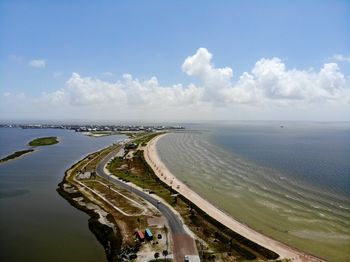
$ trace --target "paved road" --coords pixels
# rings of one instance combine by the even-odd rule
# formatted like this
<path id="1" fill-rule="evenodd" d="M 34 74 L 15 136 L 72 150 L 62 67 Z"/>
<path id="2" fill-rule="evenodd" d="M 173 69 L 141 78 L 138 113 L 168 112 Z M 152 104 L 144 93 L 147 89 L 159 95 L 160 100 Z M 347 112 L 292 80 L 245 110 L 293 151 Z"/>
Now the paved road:
<path id="1" fill-rule="evenodd" d="M 194 239 L 185 231 L 183 224 L 177 215 L 167 206 L 161 203 L 150 194 L 140 190 L 136 188 L 132 188 L 132 192 L 141 197 L 150 203 L 158 209 L 167 220 L 171 231 L 174 245 L 174 261 L 180 262 L 184 260 L 185 255 L 191 255 L 197 259 L 192 261 L 200 261 L 199 258 L 198 253 Z M 110 175 L 106 173 L 104 168 L 107 163 L 116 155 L 120 148 L 118 148 L 107 155 L 97 166 L 96 171 L 98 175 L 108 180 L 112 183 L 128 190 L 131 188 L 131 185 L 124 182 L 115 177 Z"/>
<path id="2" fill-rule="evenodd" d="M 132 192 L 141 197 L 156 207 L 165 216 L 168 221 L 172 234 L 187 234 L 184 229 L 183 224 L 177 215 L 167 206 L 161 203 L 159 204 L 157 203 L 157 199 L 153 198 L 150 194 L 142 191 L 132 187 Z M 130 190 L 131 185 L 124 182 L 113 176 L 108 175 L 105 171 L 104 166 L 110 161 L 108 160 L 112 159 L 120 149 L 117 149 L 108 154 L 97 166 L 96 171 L 98 175 L 123 188 Z"/>

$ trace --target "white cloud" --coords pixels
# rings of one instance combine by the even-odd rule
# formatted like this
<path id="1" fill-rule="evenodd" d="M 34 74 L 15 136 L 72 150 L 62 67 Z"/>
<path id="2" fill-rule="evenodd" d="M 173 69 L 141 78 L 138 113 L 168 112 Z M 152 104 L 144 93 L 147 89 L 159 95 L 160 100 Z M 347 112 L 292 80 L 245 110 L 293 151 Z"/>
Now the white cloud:
<path id="1" fill-rule="evenodd" d="M 263 58 L 256 62 L 250 71 L 242 73 L 237 81 L 233 81 L 233 70 L 229 67 L 216 68 L 212 62 L 213 56 L 206 48 L 199 48 L 195 54 L 186 58 L 182 66 L 182 70 L 191 77 L 198 77 L 201 81 L 200 85 L 191 84 L 186 86 L 178 84 L 163 87 L 155 76 L 142 81 L 129 74 L 124 74 L 120 80 L 115 82 L 101 80 L 96 78 L 81 76 L 74 72 L 63 87 L 53 92 L 45 93 L 39 98 L 35 100 L 37 105 L 41 105 L 67 111 L 71 115 L 75 115 L 104 117 L 109 116 L 115 118 L 123 116 L 131 116 L 141 118 L 183 118 L 190 119 L 223 118 L 225 114 L 232 118 L 246 114 L 254 119 L 265 118 L 264 114 L 280 118 L 292 118 L 294 112 L 300 111 L 299 118 L 305 117 L 305 112 L 324 112 L 320 117 L 327 115 L 332 115 L 332 119 L 336 119 L 336 112 L 348 112 L 350 101 L 350 89 L 346 78 L 341 72 L 336 63 L 325 63 L 318 71 L 311 69 L 307 70 L 289 69 L 280 58 Z"/>
<path id="2" fill-rule="evenodd" d="M 298 101 L 307 102 L 318 102 L 328 100 L 342 100 L 346 92 L 346 82 L 345 77 L 340 71 L 337 63 L 325 63 L 319 72 L 300 70 L 294 69 L 288 70 L 282 60 L 278 58 L 273 58 L 269 59 L 263 58 L 257 61 L 250 73 L 244 72 L 236 83 L 232 82 L 233 71 L 230 67 L 219 68 L 215 68 L 211 61 L 213 56 L 206 48 L 200 48 L 194 55 L 187 58 L 182 66 L 183 71 L 189 75 L 199 77 L 203 83 L 205 98 L 215 104 L 224 105 L 239 103 L 261 104 L 265 103 L 288 104 Z"/>
<path id="3" fill-rule="evenodd" d="M 224 92 L 232 86 L 231 80 L 233 73 L 232 69 L 228 67 L 222 68 L 215 68 L 211 62 L 213 55 L 205 48 L 199 48 L 195 54 L 186 58 L 182 66 L 182 70 L 187 74 L 191 76 L 198 76 L 202 81 L 204 85 L 205 93 L 205 99 L 215 102 L 218 100 L 225 100 Z"/>
<path id="4" fill-rule="evenodd" d="M 62 77 L 64 74 L 65 73 L 61 71 L 57 71 L 53 73 L 53 77 L 56 78 Z"/>
<path id="5" fill-rule="evenodd" d="M 126 105 L 139 107 L 152 106 L 169 106 L 192 105 L 199 101 L 202 94 L 200 89 L 191 85 L 185 88 L 181 85 L 176 85 L 169 87 L 164 87 L 160 86 L 156 77 L 154 77 L 142 82 L 128 74 L 123 75 L 123 80 L 112 83 L 88 77 L 81 77 L 78 73 L 73 73 L 71 77 L 67 82 L 66 87 L 51 93 L 47 93 L 43 94 L 44 99 L 51 104 L 58 105 L 58 104 L 67 103 L 72 106 L 86 106 L 117 105 Z"/>
<path id="6" fill-rule="evenodd" d="M 345 56 L 341 54 L 336 54 L 331 57 L 331 61 L 340 62 L 350 62 L 350 56 Z"/>
<path id="7" fill-rule="evenodd" d="M 36 68 L 45 68 L 46 66 L 46 62 L 48 62 L 44 59 L 34 59 L 36 60 L 31 60 L 29 63 L 30 66 Z"/>
<path id="8" fill-rule="evenodd" d="M 108 71 L 101 73 L 102 76 L 111 77 L 115 75 L 111 72 Z"/>

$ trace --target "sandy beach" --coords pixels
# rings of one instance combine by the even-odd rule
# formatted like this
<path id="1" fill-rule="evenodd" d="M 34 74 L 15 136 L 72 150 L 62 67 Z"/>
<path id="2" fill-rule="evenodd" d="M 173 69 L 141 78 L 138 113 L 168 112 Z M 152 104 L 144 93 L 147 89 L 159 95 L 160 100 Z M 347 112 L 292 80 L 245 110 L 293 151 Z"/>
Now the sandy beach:
<path id="1" fill-rule="evenodd" d="M 148 144 L 144 151 L 144 155 L 147 162 L 151 166 L 155 173 L 162 181 L 171 186 L 178 192 L 200 208 L 209 215 L 230 229 L 255 242 L 279 254 L 281 259 L 290 259 L 293 261 L 325 261 L 321 259 L 299 251 L 283 243 L 277 241 L 256 231 L 244 224 L 236 220 L 216 207 L 200 196 L 183 183 L 172 174 L 162 162 L 157 152 L 156 146 L 159 139 L 168 134 L 163 134 L 152 139 Z"/>

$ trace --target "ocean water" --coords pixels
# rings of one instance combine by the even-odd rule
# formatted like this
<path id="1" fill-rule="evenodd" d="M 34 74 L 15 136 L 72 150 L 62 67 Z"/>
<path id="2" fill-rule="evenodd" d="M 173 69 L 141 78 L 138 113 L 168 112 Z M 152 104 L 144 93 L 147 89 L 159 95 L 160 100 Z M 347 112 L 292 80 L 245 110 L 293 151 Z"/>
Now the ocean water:
<path id="1" fill-rule="evenodd" d="M 56 192 L 57 184 L 63 180 L 65 170 L 66 170 L 85 155 L 103 148 L 125 137 L 126 136 L 114 136 L 94 138 L 70 131 L 50 129 L 30 129 L 0 128 L 0 158 L 19 150 L 27 148 L 27 143 L 36 137 L 51 136 L 59 136 L 60 143 L 55 145 L 37 148 L 34 152 L 0 165 L 0 261 L 106 261 L 104 250 L 95 237 L 89 230 L 88 223 L 89 216 L 73 207 Z"/>
<path id="2" fill-rule="evenodd" d="M 332 261 L 350 261 L 350 123 L 307 123 L 289 122 L 281 124 L 273 122 L 250 123 L 246 122 L 235 122 L 230 123 L 191 125 L 197 132 L 175 133 L 160 139 L 157 147 L 159 155 L 167 167 L 179 178 L 199 194 L 230 215 L 260 232 L 307 252 Z"/>

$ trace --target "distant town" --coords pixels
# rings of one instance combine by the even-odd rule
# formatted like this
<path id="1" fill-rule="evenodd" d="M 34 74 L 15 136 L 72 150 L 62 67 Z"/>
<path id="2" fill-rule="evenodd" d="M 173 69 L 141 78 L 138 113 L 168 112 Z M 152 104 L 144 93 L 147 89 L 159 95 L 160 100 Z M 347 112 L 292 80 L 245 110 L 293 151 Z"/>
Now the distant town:
<path id="1" fill-rule="evenodd" d="M 73 130 L 76 132 L 121 132 L 130 131 L 137 132 L 135 131 L 152 132 L 168 130 L 177 130 L 186 129 L 182 126 L 178 125 L 171 126 L 157 125 L 81 125 L 77 124 L 71 125 L 65 124 L 61 125 L 49 124 L 0 124 L 0 128 L 11 128 L 34 129 L 62 129 Z"/>

